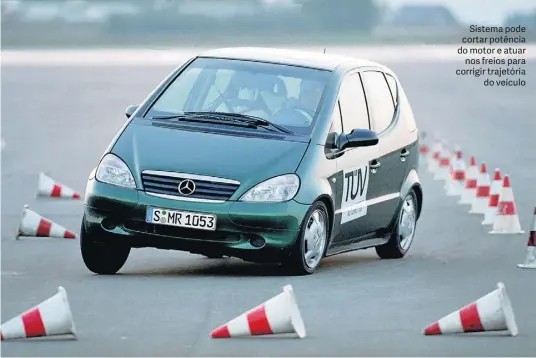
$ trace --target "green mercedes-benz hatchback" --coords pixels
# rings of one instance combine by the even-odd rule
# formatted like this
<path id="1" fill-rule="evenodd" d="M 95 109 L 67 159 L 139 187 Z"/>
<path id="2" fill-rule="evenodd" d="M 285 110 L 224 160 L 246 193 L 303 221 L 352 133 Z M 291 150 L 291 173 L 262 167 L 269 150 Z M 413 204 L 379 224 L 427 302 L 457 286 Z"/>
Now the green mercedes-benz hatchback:
<path id="1" fill-rule="evenodd" d="M 410 248 L 421 211 L 423 195 L 417 172 L 418 160 L 418 130 L 410 104 L 396 75 L 387 67 L 368 61 L 319 53 L 263 48 L 229 48 L 209 51 L 191 59 L 175 70 L 138 106 L 129 106 L 126 111 L 127 121 L 106 150 L 97 166 L 90 174 L 85 195 L 85 207 L 80 236 L 82 257 L 88 269 L 99 274 L 114 274 L 122 268 L 132 248 L 148 247 L 186 251 L 214 258 L 229 256 L 249 261 L 278 263 L 295 274 L 313 274 L 323 257 L 354 250 L 375 247 L 380 258 L 402 258 Z"/>

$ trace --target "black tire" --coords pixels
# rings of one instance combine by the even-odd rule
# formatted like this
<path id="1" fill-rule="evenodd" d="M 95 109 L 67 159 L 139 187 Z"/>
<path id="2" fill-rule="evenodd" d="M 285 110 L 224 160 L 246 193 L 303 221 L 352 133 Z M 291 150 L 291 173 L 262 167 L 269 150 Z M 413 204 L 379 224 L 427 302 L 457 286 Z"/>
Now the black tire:
<path id="1" fill-rule="evenodd" d="M 307 225 L 311 217 L 316 210 L 320 210 L 325 219 L 326 225 L 326 236 L 324 248 L 322 252 L 322 257 L 324 257 L 328 246 L 331 228 L 331 224 L 326 206 L 323 202 L 319 201 L 312 204 L 305 216 L 299 233 L 296 242 L 293 247 L 289 256 L 286 260 L 282 262 L 282 267 L 285 272 L 292 275 L 307 275 L 312 274 L 317 270 L 320 265 L 320 260 L 315 267 L 309 267 L 305 260 L 305 247 L 306 243 L 304 238 Z"/>
<path id="2" fill-rule="evenodd" d="M 129 256 L 131 249 L 129 246 L 123 245 L 113 242 L 96 241 L 92 235 L 85 230 L 84 222 L 82 222 L 80 241 L 81 252 L 83 260 L 86 266 L 91 272 L 102 275 L 111 275 L 115 274 L 123 267 Z"/>
<path id="3" fill-rule="evenodd" d="M 418 207 L 419 203 L 414 190 L 412 189 L 406 196 L 398 213 L 393 233 L 387 243 L 376 247 L 376 252 L 381 259 L 399 259 L 404 257 L 410 249 L 414 239 L 415 231 L 408 246 L 404 248 L 401 245 L 402 236 L 400 234 L 400 227 L 402 214 L 404 210 L 404 205 L 407 205 L 407 200 L 411 200 L 413 202 L 414 214 L 414 231 L 416 228 L 417 223 Z"/>

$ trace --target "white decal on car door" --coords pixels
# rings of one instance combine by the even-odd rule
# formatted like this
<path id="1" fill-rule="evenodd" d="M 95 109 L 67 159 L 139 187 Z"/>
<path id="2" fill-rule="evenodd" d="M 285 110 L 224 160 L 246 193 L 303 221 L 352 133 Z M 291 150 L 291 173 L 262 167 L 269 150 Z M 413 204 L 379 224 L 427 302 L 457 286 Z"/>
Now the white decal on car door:
<path id="1" fill-rule="evenodd" d="M 366 215 L 367 211 L 367 205 L 366 201 L 369 178 L 369 166 L 367 164 L 354 167 L 343 172 L 344 187 L 343 188 L 343 194 L 341 202 L 341 209 L 342 213 L 341 220 L 341 224 L 357 219 Z"/>

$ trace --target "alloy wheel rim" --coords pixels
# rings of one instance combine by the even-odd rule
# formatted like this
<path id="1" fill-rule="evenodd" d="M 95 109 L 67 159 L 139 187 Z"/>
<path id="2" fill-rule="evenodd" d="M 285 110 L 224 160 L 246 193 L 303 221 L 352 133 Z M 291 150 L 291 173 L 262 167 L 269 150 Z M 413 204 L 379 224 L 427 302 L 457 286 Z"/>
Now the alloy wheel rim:
<path id="1" fill-rule="evenodd" d="M 411 245 L 414 238 L 416 225 L 416 217 L 415 202 L 412 196 L 408 196 L 404 201 L 399 221 L 399 245 L 402 250 L 407 251 Z"/>
<path id="2" fill-rule="evenodd" d="M 327 240 L 327 225 L 326 214 L 320 209 L 316 209 L 309 218 L 305 228 L 304 238 L 305 242 L 304 259 L 307 266 L 312 269 L 318 265 L 323 255 Z"/>

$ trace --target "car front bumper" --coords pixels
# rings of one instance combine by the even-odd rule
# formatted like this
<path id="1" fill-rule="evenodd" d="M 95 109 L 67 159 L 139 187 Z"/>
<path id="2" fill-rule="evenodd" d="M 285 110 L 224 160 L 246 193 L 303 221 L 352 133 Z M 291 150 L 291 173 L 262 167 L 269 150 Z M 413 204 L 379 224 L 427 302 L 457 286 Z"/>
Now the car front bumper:
<path id="1" fill-rule="evenodd" d="M 87 184 L 85 197 L 84 226 L 85 234 L 91 235 L 91 240 L 121 240 L 133 247 L 150 247 L 179 250 L 208 255 L 228 255 L 254 261 L 268 261 L 279 260 L 281 255 L 285 255 L 295 242 L 299 232 L 301 223 L 309 207 L 294 201 L 279 203 L 250 203 L 231 201 L 220 203 L 208 203 L 168 199 L 150 195 L 140 190 L 128 189 L 102 183 L 92 178 Z M 217 216 L 216 230 L 212 231 L 151 224 L 145 222 L 147 206 L 167 209 L 212 214 Z"/>

